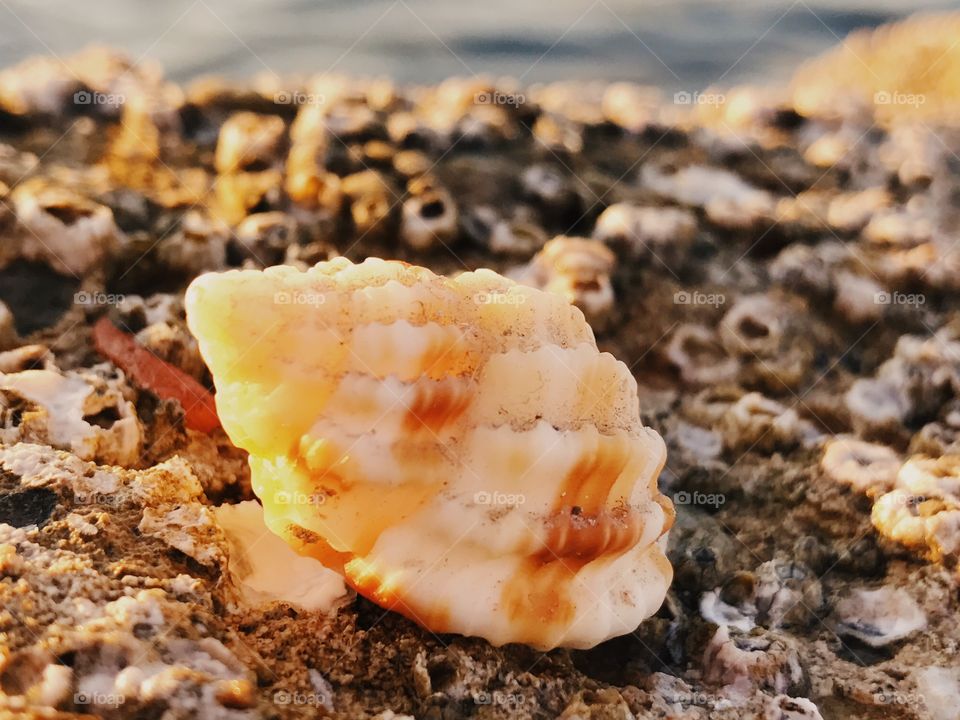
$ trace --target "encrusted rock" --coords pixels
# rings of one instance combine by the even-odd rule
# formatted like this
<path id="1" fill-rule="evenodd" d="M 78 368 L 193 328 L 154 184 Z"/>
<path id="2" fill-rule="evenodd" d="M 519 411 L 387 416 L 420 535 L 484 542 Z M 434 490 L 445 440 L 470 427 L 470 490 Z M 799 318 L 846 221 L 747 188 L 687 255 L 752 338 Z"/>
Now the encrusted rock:
<path id="1" fill-rule="evenodd" d="M 56 448 L 70 450 L 80 458 L 129 467 L 138 464 L 141 445 L 142 429 L 132 402 L 134 395 L 123 379 L 112 375 L 105 364 L 88 369 L 62 372 L 56 369 L 32 369 L 0 374 L 0 441 L 8 444 L 20 441 L 44 443 Z"/>

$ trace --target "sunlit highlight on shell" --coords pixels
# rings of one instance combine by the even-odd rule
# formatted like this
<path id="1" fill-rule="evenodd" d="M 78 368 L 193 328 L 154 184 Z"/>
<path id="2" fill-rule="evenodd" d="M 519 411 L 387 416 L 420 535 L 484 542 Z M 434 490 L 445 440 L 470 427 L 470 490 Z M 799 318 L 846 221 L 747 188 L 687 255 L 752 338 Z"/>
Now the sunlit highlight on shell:
<path id="1" fill-rule="evenodd" d="M 637 385 L 625 365 L 599 350 L 581 312 L 556 295 L 524 287 L 484 269 L 448 279 L 418 267 L 372 259 L 356 265 L 340 257 L 302 272 L 292 267 L 204 275 L 187 292 L 188 321 L 216 381 L 218 413 L 233 442 L 249 451 L 254 487 L 264 506 L 267 524 L 298 550 L 341 572 L 358 592 L 432 630 L 482 636 L 494 643 L 523 642 L 538 647 L 587 647 L 632 630 L 660 607 L 673 573 L 662 549 L 675 513 L 655 484 L 666 455 L 662 438 L 639 422 Z"/>

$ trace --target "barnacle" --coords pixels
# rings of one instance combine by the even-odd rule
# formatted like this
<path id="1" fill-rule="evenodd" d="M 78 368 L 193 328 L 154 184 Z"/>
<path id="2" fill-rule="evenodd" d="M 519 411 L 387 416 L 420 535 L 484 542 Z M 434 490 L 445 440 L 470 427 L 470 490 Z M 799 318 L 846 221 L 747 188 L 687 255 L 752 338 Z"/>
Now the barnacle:
<path id="1" fill-rule="evenodd" d="M 457 231 L 457 211 L 452 197 L 448 191 L 425 178 L 420 178 L 409 183 L 408 188 L 411 196 L 404 201 L 402 208 L 401 235 L 406 244 L 415 249 L 423 250 L 438 244 L 450 242 Z"/>
<path id="2" fill-rule="evenodd" d="M 660 436 L 640 424 L 636 382 L 623 364 L 599 350 L 581 312 L 556 295 L 524 287 L 484 269 L 449 280 L 420 267 L 373 259 L 357 265 L 339 257 L 303 272 L 287 266 L 200 276 L 187 292 L 188 323 L 216 380 L 218 413 L 233 442 L 249 451 L 254 488 L 263 503 L 267 525 L 299 551 L 338 571 L 362 594 L 436 631 L 482 636 L 494 643 L 523 642 L 539 647 L 586 647 L 633 629 L 660 606 L 672 574 L 662 546 L 675 514 L 655 483 L 666 453 Z"/>
<path id="3" fill-rule="evenodd" d="M 47 444 L 53 447 L 70 450 L 82 459 L 127 466 L 135 465 L 138 460 L 143 432 L 129 396 L 131 391 L 122 380 L 109 375 L 103 365 L 87 370 L 61 372 L 53 366 L 43 369 L 27 369 L 6 373 L 0 371 L 0 443 L 12 444 L 21 441 Z"/>
<path id="4" fill-rule="evenodd" d="M 771 451 L 781 448 L 791 448 L 801 444 L 808 444 L 817 441 L 820 436 L 815 427 L 808 421 L 800 417 L 794 408 L 788 408 L 775 400 L 754 392 L 745 395 L 730 406 L 721 419 L 721 430 L 726 448 L 736 452 L 763 451 Z"/>
<path id="5" fill-rule="evenodd" d="M 491 219 L 490 228 L 485 239 L 491 252 L 498 254 L 530 255 L 540 250 L 547 242 L 549 238 L 539 224 L 526 218 L 525 213 L 515 213 L 514 217 L 507 219 L 498 219 L 495 214 Z M 479 216 L 476 220 L 483 222 L 486 218 Z M 476 213 L 478 217 L 483 208 L 479 208 Z"/>
<path id="6" fill-rule="evenodd" d="M 221 173 L 264 169 L 278 163 L 285 129 L 282 118 L 275 116 L 262 116 L 247 112 L 233 114 L 222 126 L 219 133 L 214 161 L 216 169 Z"/>
<path id="7" fill-rule="evenodd" d="M 938 458 L 913 457 L 904 464 L 898 475 L 895 489 L 877 499 L 873 507 L 872 520 L 875 527 L 884 535 L 924 554 L 932 560 L 956 562 L 960 555 L 960 455 L 945 455 Z"/>
<path id="8" fill-rule="evenodd" d="M 608 325 L 614 306 L 614 293 L 610 277 L 616 256 L 603 243 L 583 238 L 560 236 L 548 242 L 526 267 L 515 274 L 517 279 L 534 287 L 559 294 L 581 309 L 592 326 L 599 331 Z"/>
<path id="9" fill-rule="evenodd" d="M 906 590 L 889 586 L 884 586 L 874 589 L 858 588 L 836 603 L 832 624 L 839 635 L 852 637 L 874 647 L 880 647 L 900 640 L 926 627 L 927 623 L 926 614 Z"/>
<path id="10" fill-rule="evenodd" d="M 780 392 L 785 387 L 797 387 L 807 373 L 812 357 L 810 338 L 804 335 L 803 328 L 797 321 L 797 315 L 801 316 L 805 309 L 782 297 L 768 294 L 751 294 L 740 297 L 727 312 L 719 324 L 719 337 L 723 346 L 732 357 L 739 357 L 743 370 L 742 376 L 747 384 L 760 386 L 773 392 Z"/>
<path id="11" fill-rule="evenodd" d="M 678 369 L 684 382 L 699 385 L 709 385 L 732 380 L 738 369 L 738 359 L 729 357 L 724 350 L 715 331 L 702 325 L 685 323 L 676 329 L 666 347 L 665 352 L 666 359 Z"/>
<path id="12" fill-rule="evenodd" d="M 598 218 L 593 237 L 613 245 L 625 245 L 631 253 L 640 256 L 652 256 L 658 261 L 672 267 L 677 266 L 688 253 L 697 233 L 696 217 L 692 212 L 678 208 L 641 207 L 625 203 L 617 203 L 607 208 Z"/>
<path id="13" fill-rule="evenodd" d="M 685 205 L 703 208 L 708 218 L 719 226 L 730 229 L 743 229 L 750 228 L 770 217 L 774 209 L 773 197 L 767 192 L 751 186 L 729 171 L 698 165 L 691 165 L 669 175 L 652 166 L 644 166 L 641 175 L 642 184 L 655 193 Z"/>
<path id="14" fill-rule="evenodd" d="M 900 464 L 897 454 L 887 446 L 863 441 L 850 437 L 836 437 L 826 443 L 820 465 L 825 474 L 831 479 L 848 486 L 857 491 L 871 494 L 888 490 L 894 485 Z"/>
<path id="15" fill-rule="evenodd" d="M 200 212 L 192 210 L 184 215 L 179 231 L 163 239 L 158 245 L 156 251 L 159 261 L 170 270 L 190 276 L 209 270 L 219 269 L 225 266 L 227 259 L 226 254 L 229 229 L 222 223 L 204 215 Z"/>
<path id="16" fill-rule="evenodd" d="M 122 242 L 123 236 L 116 224 L 110 209 L 64 188 L 27 181 L 11 193 L 17 218 L 26 231 L 22 239 L 22 256 L 45 261 L 56 271 L 66 274 L 82 274 L 94 267 L 110 253 L 116 251 Z"/>

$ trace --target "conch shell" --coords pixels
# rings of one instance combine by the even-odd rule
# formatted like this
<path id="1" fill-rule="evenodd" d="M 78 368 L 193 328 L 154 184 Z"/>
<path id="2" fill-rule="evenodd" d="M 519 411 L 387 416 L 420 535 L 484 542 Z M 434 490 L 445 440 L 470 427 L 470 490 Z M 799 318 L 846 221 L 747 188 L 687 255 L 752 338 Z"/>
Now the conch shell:
<path id="1" fill-rule="evenodd" d="M 584 648 L 632 630 L 660 607 L 673 574 L 663 548 L 675 511 L 655 485 L 666 456 L 662 438 L 639 422 L 637 384 L 624 364 L 599 351 L 582 313 L 558 296 L 521 286 L 488 269 L 449 279 L 405 263 L 370 259 L 357 265 L 341 257 L 303 271 L 288 266 L 202 275 L 191 284 L 186 297 L 188 324 L 215 379 L 218 414 L 233 443 L 249 451 L 254 490 L 263 502 L 267 525 L 299 551 L 340 572 L 360 594 L 437 632 L 480 636 L 497 645 L 518 641 L 543 649 L 561 646 Z"/>

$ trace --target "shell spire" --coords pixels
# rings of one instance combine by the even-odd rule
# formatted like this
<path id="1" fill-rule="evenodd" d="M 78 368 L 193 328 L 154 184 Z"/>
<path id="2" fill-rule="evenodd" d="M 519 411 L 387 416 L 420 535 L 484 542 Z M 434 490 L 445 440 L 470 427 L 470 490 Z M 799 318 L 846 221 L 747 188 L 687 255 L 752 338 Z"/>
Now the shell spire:
<path id="1" fill-rule="evenodd" d="M 216 382 L 218 415 L 234 443 L 249 451 L 255 491 L 263 503 L 268 526 L 296 549 L 339 571 L 360 594 L 435 631 L 481 636 L 496 644 L 520 642 L 544 649 L 560 646 L 584 648 L 632 630 L 660 607 L 673 574 L 663 548 L 675 514 L 655 483 L 666 456 L 660 435 L 640 423 L 636 382 L 624 364 L 599 350 L 583 314 L 560 297 L 517 284 L 487 269 L 448 278 L 405 263 L 372 259 L 356 265 L 341 257 L 303 271 L 287 266 L 203 275 L 191 284 L 186 299 L 189 324 Z"/>

